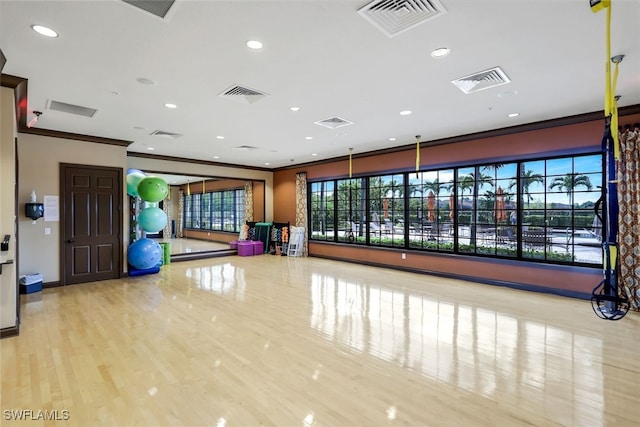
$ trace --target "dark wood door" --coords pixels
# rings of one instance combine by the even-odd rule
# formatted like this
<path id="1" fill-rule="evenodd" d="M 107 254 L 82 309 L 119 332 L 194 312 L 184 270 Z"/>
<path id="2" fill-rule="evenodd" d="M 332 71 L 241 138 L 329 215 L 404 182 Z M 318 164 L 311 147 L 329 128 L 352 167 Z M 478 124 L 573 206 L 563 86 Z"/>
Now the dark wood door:
<path id="1" fill-rule="evenodd" d="M 90 166 L 66 165 L 62 164 L 61 169 L 61 178 L 63 186 L 61 206 L 63 226 L 62 235 L 63 254 L 62 265 L 64 275 L 62 279 L 64 284 L 74 284 L 116 278 L 120 277 L 121 267 L 122 237 L 121 229 L 122 219 L 122 169 Z"/>

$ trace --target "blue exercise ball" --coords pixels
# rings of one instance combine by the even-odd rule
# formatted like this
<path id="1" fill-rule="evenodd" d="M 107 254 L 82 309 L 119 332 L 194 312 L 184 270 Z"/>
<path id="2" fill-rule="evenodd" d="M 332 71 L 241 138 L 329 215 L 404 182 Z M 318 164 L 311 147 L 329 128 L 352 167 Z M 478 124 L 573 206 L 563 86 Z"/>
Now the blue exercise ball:
<path id="1" fill-rule="evenodd" d="M 129 246 L 128 251 L 127 258 L 130 265 L 137 269 L 148 269 L 154 267 L 159 264 L 163 254 L 163 251 L 159 243 L 153 240 L 146 238 L 141 238 Z"/>
<path id="2" fill-rule="evenodd" d="M 163 229 L 167 222 L 167 216 L 165 212 L 161 209 L 157 207 L 149 207 L 142 210 L 139 215 L 138 219 L 138 223 L 141 229 L 145 231 L 154 233 L 159 231 Z"/>
<path id="3" fill-rule="evenodd" d="M 137 189 L 138 194 L 145 202 L 158 202 L 164 199 L 169 194 L 169 186 L 162 178 L 150 176 L 147 176 L 139 182 Z"/>
<path id="4" fill-rule="evenodd" d="M 126 178 L 127 186 L 127 194 L 134 197 L 138 197 L 139 195 L 137 190 L 138 186 L 145 176 L 142 172 L 134 172 L 127 174 Z"/>

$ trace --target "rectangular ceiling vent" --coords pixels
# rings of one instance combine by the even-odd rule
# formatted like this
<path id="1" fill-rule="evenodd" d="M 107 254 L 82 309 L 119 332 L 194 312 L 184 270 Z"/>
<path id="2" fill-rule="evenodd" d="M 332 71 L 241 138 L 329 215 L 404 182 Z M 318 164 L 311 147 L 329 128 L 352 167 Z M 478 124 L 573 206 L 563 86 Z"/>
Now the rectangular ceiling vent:
<path id="1" fill-rule="evenodd" d="M 176 139 L 182 136 L 181 134 L 175 133 L 160 130 L 156 130 L 150 133 L 151 136 L 156 136 L 165 138 L 170 139 Z"/>
<path id="2" fill-rule="evenodd" d="M 243 145 L 235 147 L 235 149 L 245 151 L 254 150 L 258 148 L 258 147 L 247 145 Z"/>
<path id="3" fill-rule="evenodd" d="M 477 92 L 482 90 L 510 83 L 510 80 L 500 67 L 496 67 L 491 69 L 483 71 L 454 80 L 451 82 L 455 85 L 463 92 L 466 94 Z"/>
<path id="4" fill-rule="evenodd" d="M 250 104 L 255 102 L 261 99 L 267 95 L 262 92 L 252 89 L 244 87 L 238 85 L 234 85 L 217 95 L 224 98 L 231 99 L 244 103 Z"/>
<path id="5" fill-rule="evenodd" d="M 124 2 L 156 16 L 164 19 L 167 14 L 172 6 L 176 0 L 123 0 Z"/>
<path id="6" fill-rule="evenodd" d="M 429 20 L 446 13 L 444 6 L 437 0 L 375 0 L 358 10 L 359 14 L 388 36 L 390 38 L 417 26 Z"/>
<path id="7" fill-rule="evenodd" d="M 315 124 L 332 129 L 335 129 L 353 124 L 353 122 L 343 119 L 339 117 L 331 117 L 333 118 L 329 118 L 322 120 L 314 122 Z"/>
<path id="8" fill-rule="evenodd" d="M 82 116 L 87 117 L 93 117 L 97 111 L 97 109 L 70 104 L 53 100 L 51 100 L 48 107 L 50 111 L 51 110 L 63 112 Z"/>

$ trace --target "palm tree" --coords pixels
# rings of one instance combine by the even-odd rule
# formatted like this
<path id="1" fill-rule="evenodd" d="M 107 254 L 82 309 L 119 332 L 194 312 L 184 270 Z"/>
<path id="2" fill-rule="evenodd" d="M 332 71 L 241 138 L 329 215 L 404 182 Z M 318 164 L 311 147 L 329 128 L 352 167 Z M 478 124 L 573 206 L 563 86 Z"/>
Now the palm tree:
<path id="1" fill-rule="evenodd" d="M 549 190 L 552 190 L 557 187 L 560 191 L 564 191 L 569 196 L 570 206 L 573 207 L 573 201 L 574 191 L 577 187 L 582 186 L 586 187 L 590 191 L 593 187 L 588 176 L 583 174 L 573 173 L 569 173 L 564 176 L 560 177 L 556 177 L 549 185 Z"/>
<path id="2" fill-rule="evenodd" d="M 472 191 L 474 187 L 475 183 L 474 174 L 470 173 L 459 178 L 458 186 L 460 193 L 460 208 L 463 204 L 464 195 L 467 190 Z"/>
<path id="3" fill-rule="evenodd" d="M 526 197 L 527 203 L 527 211 L 530 207 L 530 203 L 533 199 L 533 195 L 532 197 L 529 190 L 533 184 L 537 183 L 544 184 L 544 179 L 542 175 L 532 170 L 527 170 L 526 172 L 522 173 L 520 178 L 522 195 Z M 518 183 L 514 181 L 508 186 L 511 191 Z"/>

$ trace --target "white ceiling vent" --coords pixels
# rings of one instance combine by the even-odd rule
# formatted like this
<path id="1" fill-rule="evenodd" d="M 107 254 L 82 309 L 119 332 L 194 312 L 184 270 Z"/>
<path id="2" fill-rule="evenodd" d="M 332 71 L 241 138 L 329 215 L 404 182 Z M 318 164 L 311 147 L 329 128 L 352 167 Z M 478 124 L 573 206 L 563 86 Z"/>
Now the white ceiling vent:
<path id="1" fill-rule="evenodd" d="M 247 103 L 251 104 L 261 99 L 267 95 L 262 92 L 237 85 L 234 85 L 222 92 L 218 96 L 225 98 L 232 99 L 243 103 Z"/>
<path id="2" fill-rule="evenodd" d="M 175 0 L 123 0 L 124 2 L 141 9 L 152 14 L 161 18 L 165 18 Z"/>
<path id="3" fill-rule="evenodd" d="M 446 13 L 444 6 L 437 0 L 375 0 L 358 10 L 358 13 L 389 37 L 393 37 L 442 14 Z"/>
<path id="4" fill-rule="evenodd" d="M 156 130 L 150 133 L 151 136 L 156 136 L 165 138 L 170 139 L 176 139 L 182 136 L 181 134 L 175 133 L 160 130 Z"/>
<path id="5" fill-rule="evenodd" d="M 335 129 L 353 124 L 353 122 L 343 119 L 339 117 L 331 117 L 333 118 L 329 118 L 322 120 L 314 122 L 315 124 L 332 129 Z"/>
<path id="6" fill-rule="evenodd" d="M 93 117 L 97 111 L 96 109 L 66 103 L 53 100 L 50 100 L 48 108 L 51 110 L 63 112 L 82 116 L 87 117 Z"/>
<path id="7" fill-rule="evenodd" d="M 491 69 L 483 71 L 454 80 L 451 82 L 455 85 L 463 92 L 466 94 L 477 92 L 482 90 L 510 83 L 510 80 L 500 67 L 496 67 Z"/>

